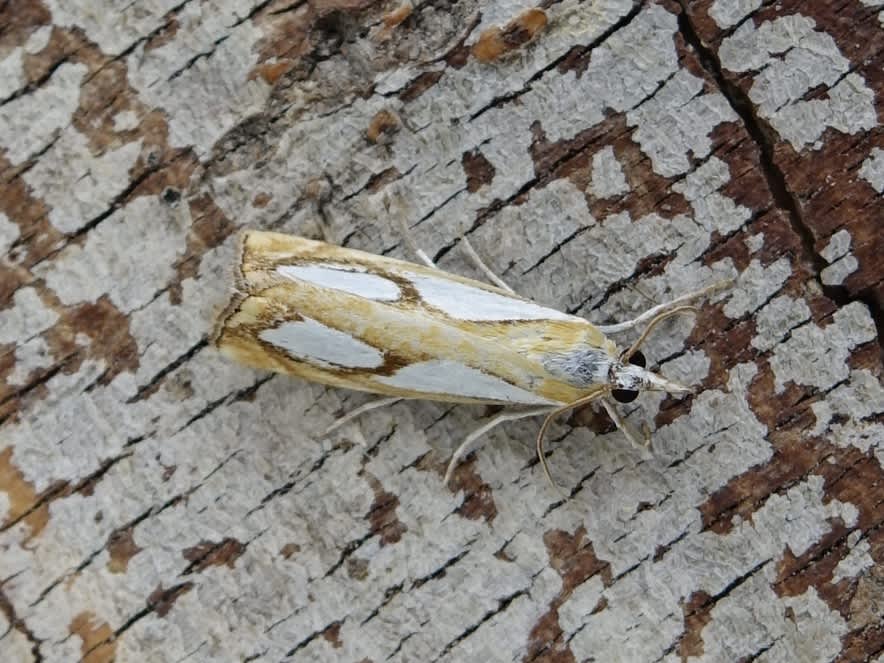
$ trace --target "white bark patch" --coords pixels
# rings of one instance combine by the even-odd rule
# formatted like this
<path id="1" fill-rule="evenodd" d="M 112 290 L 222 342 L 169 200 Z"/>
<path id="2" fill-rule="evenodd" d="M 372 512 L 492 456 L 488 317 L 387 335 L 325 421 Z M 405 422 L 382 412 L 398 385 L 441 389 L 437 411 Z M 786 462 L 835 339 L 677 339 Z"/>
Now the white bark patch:
<path id="1" fill-rule="evenodd" d="M 732 291 L 732 295 L 724 307 L 723 311 L 728 317 L 737 318 L 756 310 L 772 295 L 780 289 L 792 273 L 791 264 L 788 258 L 783 257 L 764 268 L 758 259 L 753 259 L 748 266 L 740 275 Z"/>
<path id="2" fill-rule="evenodd" d="M 755 315 L 756 333 L 751 342 L 752 346 L 763 351 L 769 350 L 776 346 L 794 327 L 810 319 L 811 311 L 804 299 L 795 299 L 787 295 L 783 295 L 774 298 Z"/>
<path id="3" fill-rule="evenodd" d="M 831 583 L 836 584 L 842 580 L 856 578 L 875 566 L 875 562 L 870 553 L 870 547 L 869 540 L 865 539 L 852 545 L 850 552 L 840 561 L 834 571 Z M 850 536 L 861 533 L 855 530 Z"/>
<path id="4" fill-rule="evenodd" d="M 0 107 L 0 147 L 6 148 L 7 156 L 14 166 L 26 160 L 34 153 L 46 147 L 52 140 L 56 131 L 65 127 L 71 122 L 72 116 L 78 105 L 80 84 L 87 71 L 87 66 L 80 64 L 64 63 L 54 72 L 49 80 L 30 94 L 20 96 Z"/>
<path id="5" fill-rule="evenodd" d="M 55 360 L 45 340 L 41 337 L 37 337 L 25 342 L 20 339 L 15 348 L 15 363 L 13 371 L 7 376 L 7 384 L 14 386 L 22 386 L 26 384 L 29 375 L 36 369 L 52 366 Z"/>
<path id="6" fill-rule="evenodd" d="M 879 194 L 884 192 L 884 149 L 877 148 L 872 149 L 869 156 L 863 163 L 859 171 L 859 175 L 871 185 Z"/>
<path id="7" fill-rule="evenodd" d="M 751 218 L 752 210 L 741 205 L 737 205 L 732 199 L 721 194 L 719 190 L 731 180 L 729 165 L 720 159 L 713 156 L 682 180 L 673 184 L 673 190 L 683 195 L 691 205 L 696 223 L 711 233 L 715 231 L 722 235 L 727 235 L 738 229 Z M 709 236 L 704 236 L 705 243 L 699 247 L 692 247 L 691 255 L 696 255 L 708 246 Z"/>
<path id="8" fill-rule="evenodd" d="M 114 131 L 119 132 L 132 130 L 138 127 L 139 123 L 139 116 L 135 111 L 129 110 L 122 111 L 114 115 L 113 120 Z"/>
<path id="9" fill-rule="evenodd" d="M 756 10 L 762 5 L 762 0 L 714 0 L 708 11 L 709 15 L 721 29 L 726 29 L 738 24 L 742 20 Z"/>
<path id="10" fill-rule="evenodd" d="M 543 320 L 574 320 L 573 316 L 526 301 L 488 291 L 451 280 L 403 272 L 403 276 L 409 279 L 419 293 L 424 303 L 438 309 L 454 319 L 472 321 Z"/>
<path id="11" fill-rule="evenodd" d="M 851 246 L 852 238 L 849 232 L 845 229 L 841 229 L 830 237 L 829 241 L 824 249 L 819 253 L 827 262 L 831 263 L 847 254 Z"/>
<path id="12" fill-rule="evenodd" d="M 93 42 L 107 55 L 118 55 L 134 42 L 147 36 L 163 24 L 165 14 L 180 4 L 174 0 L 150 0 L 141 3 L 115 2 L 105 9 L 99 8 L 88 0 L 48 0 L 46 4 L 52 15 L 52 23 L 61 28 L 81 28 L 88 39 Z"/>
<path id="13" fill-rule="evenodd" d="M 23 287 L 15 291 L 12 301 L 12 306 L 0 311 L 0 344 L 13 343 L 20 343 L 44 331 L 53 325 L 59 318 L 58 314 L 45 306 L 34 288 L 30 287 Z"/>
<path id="14" fill-rule="evenodd" d="M 263 330 L 259 335 L 261 339 L 282 349 L 293 358 L 321 366 L 340 366 L 348 368 L 375 368 L 381 366 L 384 361 L 383 353 L 371 346 L 343 332 L 326 326 L 312 319 L 306 317 L 300 321 L 287 321 L 275 328 Z"/>
<path id="15" fill-rule="evenodd" d="M 73 304 L 85 301 L 95 301 L 106 293 L 117 307 L 127 312 L 148 301 L 167 284 L 174 273 L 173 266 L 175 259 L 184 248 L 190 213 L 185 205 L 172 210 L 156 196 L 137 197 L 124 208 L 114 213 L 90 232 L 84 245 L 69 245 L 53 261 L 42 264 L 37 271 L 64 304 Z"/>
<path id="16" fill-rule="evenodd" d="M 764 246 L 764 233 L 757 233 L 746 238 L 744 241 L 751 255 L 752 254 L 756 253 Z"/>
<path id="17" fill-rule="evenodd" d="M 613 147 L 607 146 L 593 154 L 591 182 L 588 191 L 597 198 L 607 198 L 621 195 L 629 191 L 629 187 L 625 177 L 623 169 L 614 152 Z"/>
<path id="18" fill-rule="evenodd" d="M 734 34 L 723 41 L 718 54 L 725 69 L 736 72 L 759 71 L 749 92 L 750 99 L 757 105 L 759 114 L 769 120 L 778 133 L 798 151 L 809 145 L 820 146 L 817 142 L 828 127 L 850 134 L 873 128 L 877 123 L 873 92 L 858 74 L 848 74 L 850 63 L 831 36 L 817 30 L 813 19 L 796 14 L 766 22 L 757 27 L 751 20 L 743 23 Z M 802 100 L 806 93 L 818 86 L 830 87 L 826 99 Z"/>
<path id="19" fill-rule="evenodd" d="M 2 59 L 0 59 L 0 99 L 5 99 L 9 97 L 26 83 L 23 70 L 23 59 L 24 53 L 23 49 L 19 47 L 14 49 L 10 52 Z"/>
<path id="20" fill-rule="evenodd" d="M 470 235 L 470 240 L 491 269 L 506 280 L 512 280 L 511 286 L 520 292 L 524 274 L 548 259 L 565 240 L 596 224 L 596 220 L 589 211 L 584 193 L 578 190 L 568 178 L 553 180 L 547 187 L 532 189 L 523 204 L 507 206 L 491 217 Z M 532 288 L 532 294 L 538 302 L 555 302 L 561 295 L 561 284 L 545 279 Z M 586 256 L 582 264 L 574 264 L 574 270 L 580 280 L 589 283 L 594 277 L 592 266 L 588 265 Z M 462 274 L 461 264 L 456 264 L 451 270 Z M 469 269 L 469 263 L 462 260 L 464 270 Z M 447 255 L 461 253 L 456 249 Z"/>
<path id="21" fill-rule="evenodd" d="M 853 446 L 866 454 L 871 448 L 880 461 L 884 461 L 884 426 L 870 419 L 884 411 L 884 388 L 879 380 L 867 370 L 851 371 L 849 382 L 833 390 L 826 400 L 817 401 L 810 406 L 816 418 L 816 423 L 809 435 L 825 435 L 828 440 L 841 447 Z M 843 423 L 832 423 L 834 416 L 841 416 Z"/>
<path id="22" fill-rule="evenodd" d="M 127 58 L 128 79 L 144 103 L 164 110 L 169 119 L 169 141 L 172 146 L 193 147 L 200 159 L 206 157 L 215 143 L 222 135 L 251 114 L 262 112 L 271 89 L 260 77 L 251 77 L 260 49 L 258 42 L 263 35 L 249 19 L 238 24 L 239 13 L 248 11 L 241 3 L 226 2 L 212 9 L 219 27 L 214 31 L 207 31 L 198 18 L 202 10 L 198 5 L 186 4 L 179 18 L 182 26 L 171 41 L 149 51 L 140 46 Z M 219 34 L 224 34 L 225 40 L 219 40 Z"/>
<path id="23" fill-rule="evenodd" d="M 847 277 L 859 268 L 859 263 L 855 256 L 851 255 L 847 255 L 838 260 L 821 271 L 820 276 L 821 282 L 826 285 L 841 285 Z"/>
<path id="24" fill-rule="evenodd" d="M 835 500 L 825 502 L 823 477 L 812 476 L 783 495 L 774 494 L 754 513 L 751 521 L 740 522 L 726 535 L 698 531 L 700 524 L 697 519 L 683 523 L 687 533 L 657 561 L 647 559 L 602 591 L 608 607 L 593 614 L 592 605 L 575 601 L 573 596 L 559 609 L 560 623 L 575 652 L 592 652 L 598 660 L 619 660 L 627 647 L 630 660 L 659 660 L 670 643 L 676 641 L 684 630 L 679 605 L 697 590 L 713 595 L 723 592 L 733 579 L 758 567 L 748 578 L 714 605 L 711 621 L 703 628 L 704 654 L 697 660 L 710 661 L 737 660 L 772 644 L 778 651 L 776 660 L 792 660 L 792 652 L 798 652 L 799 660 L 828 661 L 840 650 L 840 636 L 848 630 L 842 618 L 817 597 L 813 589 L 802 596 L 780 599 L 771 588 L 777 564 L 786 548 L 798 556 L 832 530 L 831 519 L 840 518 L 849 526 L 856 521 L 858 511 L 853 505 Z M 658 527 L 670 527 L 678 512 L 678 504 L 663 510 Z M 796 623 L 781 618 L 785 606 L 794 606 Z M 603 559 L 611 559 L 599 551 L 598 538 L 593 536 L 595 552 Z M 680 485 L 671 480 L 675 492 L 668 502 L 677 497 Z M 819 641 L 808 640 L 805 634 L 810 628 Z M 652 524 L 633 521 L 633 527 L 639 529 Z M 742 629 L 740 638 L 732 637 L 736 628 Z M 745 628 L 748 619 L 754 628 Z"/>
<path id="25" fill-rule="evenodd" d="M 776 393 L 782 392 L 788 381 L 825 389 L 848 377 L 849 371 L 847 361 L 851 351 L 859 345 L 873 340 L 876 335 L 875 326 L 866 306 L 858 302 L 853 302 L 837 311 L 829 325 L 822 328 L 811 322 L 794 330 L 790 338 L 775 348 L 769 362 L 774 373 Z"/>
<path id="26" fill-rule="evenodd" d="M 637 127 L 632 137 L 651 159 L 654 172 L 666 177 L 673 177 L 691 171 L 693 161 L 707 157 L 712 149 L 711 133 L 719 124 L 738 121 L 738 117 L 722 94 L 703 94 L 704 81 L 682 68 L 652 97 L 627 115 L 627 124 L 631 127 Z"/>
<path id="27" fill-rule="evenodd" d="M 323 288 L 329 288 L 349 293 L 357 296 L 376 301 L 396 301 L 401 295 L 401 291 L 395 283 L 378 275 L 366 273 L 347 266 L 325 265 L 282 265 L 277 268 L 278 273 L 284 277 L 294 280 L 304 281 Z"/>
<path id="28" fill-rule="evenodd" d="M 858 262 L 854 255 L 848 254 L 852 241 L 852 237 L 846 229 L 842 229 L 831 236 L 829 242 L 820 254 L 830 265 L 822 270 L 820 277 L 823 284 L 828 285 L 840 285 L 852 273 L 858 269 Z"/>
<path id="29" fill-rule="evenodd" d="M 435 394 L 455 394 L 467 397 L 502 402 L 532 404 L 544 404 L 550 402 L 533 393 L 517 387 L 501 379 L 479 370 L 451 360 L 432 360 L 408 365 L 398 370 L 391 376 L 378 376 L 375 381 L 397 388 Z"/>
<path id="30" fill-rule="evenodd" d="M 112 200 L 130 184 L 129 172 L 141 150 L 141 140 L 130 143 L 96 156 L 92 156 L 86 137 L 72 127 L 66 130 L 62 136 L 24 176 L 25 182 L 50 206 L 49 221 L 61 232 L 67 234 L 75 232 L 107 209 Z"/>
<path id="31" fill-rule="evenodd" d="M 20 230 L 18 225 L 10 221 L 8 217 L 4 213 L 0 212 L 0 254 L 6 254 L 11 246 L 20 235 Z"/>

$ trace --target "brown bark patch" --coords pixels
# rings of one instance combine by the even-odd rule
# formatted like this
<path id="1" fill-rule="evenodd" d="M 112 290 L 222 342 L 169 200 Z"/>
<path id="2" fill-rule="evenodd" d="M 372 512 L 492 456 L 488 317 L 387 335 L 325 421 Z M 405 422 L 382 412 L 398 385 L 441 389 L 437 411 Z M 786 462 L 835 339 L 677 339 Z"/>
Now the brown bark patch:
<path id="1" fill-rule="evenodd" d="M 77 305 L 62 311 L 60 319 L 46 333 L 46 339 L 54 358 L 59 362 L 70 360 L 64 367 L 65 372 L 72 373 L 77 370 L 84 359 L 102 360 L 107 367 L 98 381 L 98 385 L 107 385 L 118 375 L 124 372 L 136 372 L 139 365 L 139 359 L 137 343 L 129 330 L 129 318 L 113 305 L 106 295 L 95 302 Z M 86 349 L 77 344 L 76 336 L 84 333 L 91 341 Z"/>
<path id="2" fill-rule="evenodd" d="M 52 18 L 50 11 L 39 2 L 5 2 L 0 7 L 0 23 L 4 28 L 0 33 L 0 52 L 4 55 L 15 48 L 23 46 L 35 30 L 50 23 Z"/>
<path id="3" fill-rule="evenodd" d="M 308 4 L 320 15 L 325 15 L 337 11 L 348 13 L 356 13 L 366 9 L 377 3 L 378 0 L 308 0 Z"/>
<path id="4" fill-rule="evenodd" d="M 464 493 L 464 500 L 455 512 L 463 517 L 472 520 L 483 520 L 487 523 L 492 523 L 498 513 L 490 485 L 484 481 L 476 469 L 477 457 L 474 456 L 456 466 L 449 485 L 455 493 L 461 489 Z"/>
<path id="5" fill-rule="evenodd" d="M 570 596 L 575 588 L 593 576 L 600 573 L 605 586 L 609 586 L 612 580 L 609 564 L 597 558 L 591 543 L 586 540 L 586 530 L 581 526 L 572 534 L 562 530 L 552 530 L 545 533 L 544 540 L 550 564 L 562 578 L 562 587 L 559 593 L 550 603 L 548 609 L 535 624 L 530 631 L 527 652 L 522 661 L 536 663 L 574 663 L 577 659 L 567 643 L 562 638 L 563 632 L 559 623 L 558 609 Z"/>
<path id="6" fill-rule="evenodd" d="M 702 637 L 702 630 L 711 620 L 711 610 L 714 604 L 711 600 L 711 596 L 702 591 L 695 591 L 690 596 L 687 601 L 682 604 L 684 623 L 684 631 L 678 642 L 677 651 L 682 660 L 685 661 L 692 657 L 700 657 L 704 652 L 704 643 Z"/>
<path id="7" fill-rule="evenodd" d="M 189 592 L 193 586 L 193 582 L 186 582 L 174 586 L 168 589 L 164 589 L 161 583 L 148 597 L 147 602 L 148 607 L 152 609 L 157 616 L 161 618 L 165 617 L 179 597 Z"/>
<path id="8" fill-rule="evenodd" d="M 134 542 L 134 527 L 128 527 L 114 532 L 110 535 L 107 547 L 109 555 L 109 559 L 107 565 L 108 570 L 112 573 L 126 573 L 129 561 L 142 550 Z"/>
<path id="9" fill-rule="evenodd" d="M 340 633 L 342 622 L 336 621 L 326 628 L 322 633 L 323 638 L 332 645 L 333 649 L 339 649 L 344 645 L 340 637 Z"/>
<path id="10" fill-rule="evenodd" d="M 586 540 L 586 530 L 581 526 L 572 535 L 562 530 L 551 530 L 544 535 L 544 541 L 552 568 L 556 570 L 562 578 L 562 594 L 566 599 L 575 588 L 596 574 L 600 573 L 605 586 L 610 586 L 612 578 L 608 562 L 599 559 L 595 554 L 591 542 Z"/>
<path id="11" fill-rule="evenodd" d="M 273 62 L 262 63 L 256 66 L 249 75 L 249 80 L 259 78 L 271 86 L 275 84 L 283 76 L 294 68 L 294 62 L 286 59 Z"/>
<path id="12" fill-rule="evenodd" d="M 48 523 L 49 519 L 48 503 L 44 503 L 36 509 L 32 508 L 41 499 L 33 484 L 26 480 L 20 469 L 12 463 L 13 447 L 7 447 L 0 452 L 0 492 L 6 493 L 8 505 L 6 518 L 0 526 L 0 531 L 7 528 L 14 522 L 23 517 L 23 521 L 30 529 L 29 540 L 39 535 Z"/>
<path id="13" fill-rule="evenodd" d="M 193 220 L 188 234 L 185 252 L 175 263 L 177 277 L 169 289 L 170 302 L 177 305 L 182 302 L 182 281 L 197 276 L 202 257 L 208 251 L 220 245 L 231 235 L 236 232 L 238 227 L 228 218 L 209 195 L 203 194 L 189 201 L 190 212 Z"/>
<path id="14" fill-rule="evenodd" d="M 384 41 L 390 38 L 394 30 L 408 18 L 413 13 L 413 6 L 410 0 L 407 0 L 382 17 L 383 26 L 377 33 L 375 38 L 379 41 Z"/>
<path id="15" fill-rule="evenodd" d="M 491 183 L 496 172 L 494 167 L 488 159 L 477 149 L 465 152 L 462 154 L 462 165 L 467 181 L 467 188 L 470 193 L 474 193 L 486 185 Z"/>
<path id="16" fill-rule="evenodd" d="M 505 54 L 520 48 L 534 39 L 541 30 L 546 27 L 548 21 L 546 13 L 540 9 L 529 9 L 515 18 L 502 28 L 495 26 L 485 30 L 471 49 L 472 55 L 481 62 L 488 63 L 495 61 Z"/>
<path id="17" fill-rule="evenodd" d="M 95 615 L 87 610 L 75 616 L 68 627 L 71 634 L 81 638 L 81 651 L 83 663 L 113 663 L 116 655 L 116 641 L 113 640 L 114 632 L 110 625 L 102 621 L 97 621 Z"/>
<path id="18" fill-rule="evenodd" d="M 375 193 L 381 190 L 388 184 L 400 178 L 402 174 L 395 167 L 391 167 L 371 176 L 365 186 L 366 190 L 371 193 Z"/>
<path id="19" fill-rule="evenodd" d="M 263 209 L 271 202 L 273 198 L 272 194 L 265 192 L 260 192 L 253 198 L 252 202 L 252 206 L 256 208 Z"/>
<path id="20" fill-rule="evenodd" d="M 396 510 L 400 504 L 397 496 L 385 490 L 379 480 L 369 473 L 365 472 L 365 477 L 374 493 L 374 499 L 367 515 L 370 523 L 372 533 L 380 537 L 380 542 L 382 546 L 398 542 L 407 530 L 406 526 L 397 517 Z"/>
<path id="21" fill-rule="evenodd" d="M 183 556 L 191 563 L 183 573 L 184 575 L 195 572 L 201 572 L 208 567 L 225 565 L 233 569 L 237 558 L 242 555 L 246 546 L 234 538 L 228 537 L 219 542 L 204 541 L 193 547 L 183 550 Z"/>
<path id="22" fill-rule="evenodd" d="M 385 142 L 391 136 L 398 131 L 400 123 L 398 117 L 390 111 L 386 110 L 382 110 L 377 113 L 373 117 L 366 132 L 366 138 L 373 143 Z"/>
<path id="23" fill-rule="evenodd" d="M 384 15 L 383 20 L 385 26 L 393 28 L 399 25 L 411 15 L 413 11 L 413 6 L 410 1 L 406 0 L 395 9 Z"/>
<path id="24" fill-rule="evenodd" d="M 407 103 L 416 99 L 429 89 L 434 86 L 443 75 L 444 70 L 426 72 L 419 75 L 410 82 L 399 94 L 399 98 L 402 102 Z"/>
<path id="25" fill-rule="evenodd" d="M 347 560 L 346 565 L 347 576 L 353 579 L 360 581 L 365 580 L 369 574 L 369 560 L 350 556 Z"/>
<path id="26" fill-rule="evenodd" d="M 301 546 L 295 543 L 290 542 L 286 544 L 281 548 L 280 553 L 281 556 L 286 559 L 290 559 L 292 556 L 301 551 Z"/>
<path id="27" fill-rule="evenodd" d="M 4 193 L 0 197 L 0 212 L 19 227 L 19 236 L 13 245 L 7 257 L 11 263 L 4 264 L 0 273 L 0 308 L 5 306 L 15 289 L 30 279 L 26 270 L 57 249 L 64 236 L 49 223 L 48 216 L 49 209 L 42 200 L 33 196 L 30 189 L 19 175 L 21 167 L 15 167 L 0 153 L 0 184 Z M 17 264 L 18 268 L 12 266 L 13 262 Z"/>

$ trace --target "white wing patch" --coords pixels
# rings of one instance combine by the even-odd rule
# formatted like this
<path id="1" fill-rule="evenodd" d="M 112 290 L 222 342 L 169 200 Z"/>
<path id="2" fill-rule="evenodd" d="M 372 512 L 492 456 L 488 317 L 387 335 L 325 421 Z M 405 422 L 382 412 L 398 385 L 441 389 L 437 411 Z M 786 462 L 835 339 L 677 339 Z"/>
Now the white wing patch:
<path id="1" fill-rule="evenodd" d="M 260 332 L 260 338 L 284 350 L 293 358 L 324 367 L 339 366 L 350 368 L 375 368 L 384 364 L 383 354 L 375 348 L 343 332 L 326 326 L 310 318 L 305 318 L 300 321 L 287 321 L 275 328 L 267 329 Z"/>
<path id="2" fill-rule="evenodd" d="M 524 404 L 554 404 L 531 392 L 515 386 L 501 379 L 455 361 L 449 360 L 431 360 L 408 365 L 398 370 L 392 376 L 377 376 L 375 381 L 400 389 L 435 394 L 451 394 L 471 398 L 502 402 Z"/>
<path id="3" fill-rule="evenodd" d="M 530 302 L 498 294 L 451 280 L 416 274 L 405 274 L 417 290 L 424 302 L 442 311 L 452 318 L 471 321 L 546 320 L 573 320 L 575 317 Z"/>
<path id="4" fill-rule="evenodd" d="M 335 289 L 375 301 L 394 301 L 400 298 L 401 292 L 398 286 L 393 282 L 380 276 L 359 271 L 352 266 L 336 265 L 281 265 L 276 269 L 281 276 L 294 280 L 306 281 L 319 287 Z"/>

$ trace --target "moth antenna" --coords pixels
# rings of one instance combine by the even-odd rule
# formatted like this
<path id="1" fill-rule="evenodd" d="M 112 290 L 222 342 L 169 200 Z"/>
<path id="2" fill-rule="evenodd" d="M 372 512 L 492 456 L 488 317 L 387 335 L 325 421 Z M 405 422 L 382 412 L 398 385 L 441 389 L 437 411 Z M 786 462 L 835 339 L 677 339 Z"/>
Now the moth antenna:
<path id="1" fill-rule="evenodd" d="M 553 488 L 554 488 L 567 499 L 567 497 L 555 482 L 552 477 L 548 465 L 546 461 L 543 443 L 546 431 L 554 418 L 559 415 L 575 408 L 589 403 L 609 391 L 608 387 L 603 387 L 589 394 L 567 404 L 557 408 L 548 413 L 544 420 L 536 439 L 536 451 L 538 459 L 547 480 Z"/>
<path id="2" fill-rule="evenodd" d="M 690 305 L 684 305 L 659 314 L 652 319 L 639 337 L 621 356 L 621 360 L 625 362 L 634 354 L 644 342 L 656 326 L 667 319 L 681 314 L 688 313 L 698 314 L 699 310 L 697 307 Z"/>

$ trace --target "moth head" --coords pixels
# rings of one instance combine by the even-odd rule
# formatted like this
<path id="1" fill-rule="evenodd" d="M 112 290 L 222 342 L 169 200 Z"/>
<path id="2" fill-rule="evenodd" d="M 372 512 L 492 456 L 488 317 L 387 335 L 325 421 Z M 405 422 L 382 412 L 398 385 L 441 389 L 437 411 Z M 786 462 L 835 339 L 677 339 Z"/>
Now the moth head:
<path id="1" fill-rule="evenodd" d="M 611 394 L 615 400 L 621 403 L 627 403 L 633 401 L 641 390 L 650 390 L 663 391 L 669 393 L 691 393 L 691 389 L 667 379 L 645 368 L 646 360 L 643 354 L 639 351 L 635 351 L 629 357 L 613 363 L 611 368 L 610 377 L 613 388 Z"/>

